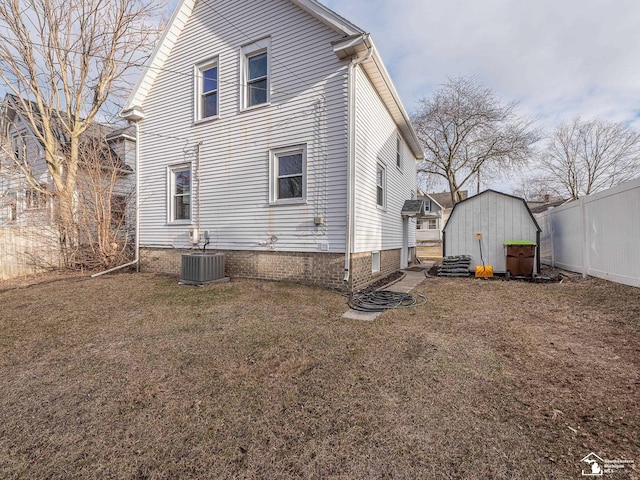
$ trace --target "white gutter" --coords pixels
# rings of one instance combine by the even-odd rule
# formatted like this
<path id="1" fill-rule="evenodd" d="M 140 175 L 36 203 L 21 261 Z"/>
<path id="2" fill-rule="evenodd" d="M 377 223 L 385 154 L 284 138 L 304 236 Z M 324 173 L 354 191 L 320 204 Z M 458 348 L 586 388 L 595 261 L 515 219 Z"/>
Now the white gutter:
<path id="1" fill-rule="evenodd" d="M 367 48 L 367 53 L 362 57 L 353 57 L 348 68 L 348 114 L 349 118 L 348 127 L 348 149 L 347 182 L 347 209 L 346 226 L 345 255 L 344 276 L 343 281 L 347 283 L 350 279 L 350 264 L 352 245 L 355 232 L 354 218 L 355 200 L 355 135 L 356 124 L 355 117 L 355 107 L 356 79 L 355 70 L 357 66 L 370 58 L 373 54 L 373 47 L 370 41 L 369 34 L 363 35 L 364 44 Z"/>
<path id="2" fill-rule="evenodd" d="M 139 214 L 140 184 L 139 166 L 140 148 L 139 121 L 135 121 L 136 136 L 135 159 L 135 169 L 136 181 L 135 192 L 136 206 L 135 204 L 136 212 L 135 235 L 135 255 L 134 260 L 125 264 L 91 275 L 91 278 L 95 278 L 136 264 L 136 271 L 139 272 L 139 236 L 140 218 Z"/>

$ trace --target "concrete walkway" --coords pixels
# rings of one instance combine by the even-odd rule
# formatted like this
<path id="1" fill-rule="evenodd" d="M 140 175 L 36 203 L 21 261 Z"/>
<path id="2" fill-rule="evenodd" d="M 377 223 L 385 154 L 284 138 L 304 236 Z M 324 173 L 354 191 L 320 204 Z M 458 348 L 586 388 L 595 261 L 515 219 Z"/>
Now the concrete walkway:
<path id="1" fill-rule="evenodd" d="M 405 275 L 401 280 L 381 290 L 400 293 L 409 293 L 418 285 L 425 280 L 425 272 L 431 268 L 435 262 L 431 261 L 422 261 L 424 262 L 418 266 L 422 269 L 419 271 L 401 270 Z M 344 318 L 366 321 L 372 321 L 385 312 L 366 312 L 350 309 L 341 316 Z"/>

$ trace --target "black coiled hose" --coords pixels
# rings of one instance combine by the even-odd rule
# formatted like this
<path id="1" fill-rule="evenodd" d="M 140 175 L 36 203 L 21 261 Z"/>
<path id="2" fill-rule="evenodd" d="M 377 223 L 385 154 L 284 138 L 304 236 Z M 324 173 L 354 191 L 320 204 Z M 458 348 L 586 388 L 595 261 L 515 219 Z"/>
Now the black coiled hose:
<path id="1" fill-rule="evenodd" d="M 427 297 L 422 294 L 418 294 L 419 300 L 411 294 L 386 291 L 367 291 L 356 293 L 351 296 L 347 302 L 350 307 L 355 310 L 369 312 L 381 312 L 389 309 L 413 307 L 424 305 L 427 301 Z"/>

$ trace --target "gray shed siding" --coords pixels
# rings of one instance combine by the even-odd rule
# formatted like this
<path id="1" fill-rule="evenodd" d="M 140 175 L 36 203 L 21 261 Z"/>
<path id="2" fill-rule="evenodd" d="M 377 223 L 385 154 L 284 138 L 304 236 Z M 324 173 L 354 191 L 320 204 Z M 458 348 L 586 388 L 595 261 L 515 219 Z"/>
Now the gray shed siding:
<path id="1" fill-rule="evenodd" d="M 485 191 L 456 205 L 444 229 L 445 236 L 444 241 L 445 255 L 472 255 L 472 268 L 476 265 L 482 265 L 479 243 L 476 237 L 476 233 L 482 233 L 482 251 L 485 265 L 492 265 L 495 273 L 504 273 L 506 269 L 506 251 L 503 242 L 511 240 L 525 240 L 536 242 L 538 230 L 524 202 L 520 199 L 492 191 Z"/>
<path id="2" fill-rule="evenodd" d="M 273 0 L 265 11 L 263 1 L 249 0 L 241 3 L 230 1 L 215 2 L 214 9 L 209 2 L 198 2 L 143 103 L 145 118 L 140 124 L 140 222 L 141 247 L 189 248 L 188 225 L 168 224 L 167 197 L 168 166 L 188 162 L 196 164 L 195 147 L 200 141 L 200 190 L 194 173 L 192 191 L 192 224 L 211 232 L 211 248 L 235 250 L 271 250 L 309 252 L 325 251 L 341 253 L 345 248 L 347 152 L 347 61 L 340 61 L 333 52 L 331 42 L 340 39 L 339 35 L 287 0 Z M 272 148 L 307 145 L 307 203 L 293 205 L 269 205 L 269 152 Z M 268 36 L 271 41 L 271 105 L 240 112 L 240 59 L 242 46 Z M 219 60 L 219 118 L 194 125 L 194 65 L 216 56 Z M 317 216 L 326 218 L 326 227 L 316 227 L 313 220 Z M 264 244 L 273 236 L 277 237 L 276 244 Z"/>

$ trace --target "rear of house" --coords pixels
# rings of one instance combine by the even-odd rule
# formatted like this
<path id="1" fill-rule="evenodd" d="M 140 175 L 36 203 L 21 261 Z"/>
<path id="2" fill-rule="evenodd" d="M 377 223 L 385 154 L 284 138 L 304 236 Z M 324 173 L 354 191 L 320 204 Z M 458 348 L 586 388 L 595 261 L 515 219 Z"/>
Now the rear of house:
<path id="1" fill-rule="evenodd" d="M 135 123 L 138 133 L 140 249 L 141 269 L 179 274 L 181 254 L 204 246 L 206 233 L 209 249 L 224 253 L 228 275 L 294 281 L 340 288 L 358 289 L 382 275 L 407 265 L 415 251 L 415 219 L 400 215 L 404 200 L 416 199 L 416 161 L 422 154 L 410 122 L 369 35 L 314 0 L 274 0 L 265 13 L 263 1 L 217 2 L 180 1 L 163 37 L 122 113 Z"/>

